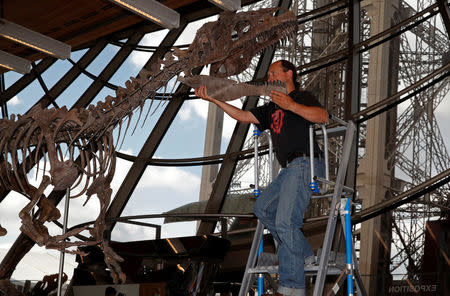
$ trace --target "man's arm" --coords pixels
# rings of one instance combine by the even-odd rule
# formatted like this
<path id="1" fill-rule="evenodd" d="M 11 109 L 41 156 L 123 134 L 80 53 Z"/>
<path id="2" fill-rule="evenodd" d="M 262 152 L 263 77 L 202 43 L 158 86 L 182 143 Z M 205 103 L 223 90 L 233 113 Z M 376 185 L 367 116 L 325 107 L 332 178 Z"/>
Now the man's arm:
<path id="1" fill-rule="evenodd" d="M 281 108 L 293 112 L 311 122 L 318 123 L 326 123 L 328 120 L 328 112 L 321 107 L 315 106 L 307 106 L 296 102 L 289 96 L 281 92 L 276 91 L 272 91 L 270 95 L 272 101 L 276 104 Z"/>
<path id="2" fill-rule="evenodd" d="M 195 94 L 199 97 L 205 100 L 212 102 L 218 106 L 226 113 L 231 117 L 235 119 L 240 122 L 247 123 L 259 124 L 259 122 L 254 115 L 250 111 L 246 111 L 238 108 L 225 102 L 217 100 L 213 98 L 208 96 L 206 86 L 202 86 L 195 90 Z"/>

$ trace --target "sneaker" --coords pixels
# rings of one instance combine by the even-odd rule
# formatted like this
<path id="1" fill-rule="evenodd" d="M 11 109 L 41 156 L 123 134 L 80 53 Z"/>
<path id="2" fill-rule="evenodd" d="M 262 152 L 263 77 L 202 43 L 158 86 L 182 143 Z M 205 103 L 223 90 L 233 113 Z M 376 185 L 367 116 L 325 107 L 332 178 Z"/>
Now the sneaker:
<path id="1" fill-rule="evenodd" d="M 316 256 L 312 255 L 305 258 L 305 265 L 312 265 L 316 264 Z"/>

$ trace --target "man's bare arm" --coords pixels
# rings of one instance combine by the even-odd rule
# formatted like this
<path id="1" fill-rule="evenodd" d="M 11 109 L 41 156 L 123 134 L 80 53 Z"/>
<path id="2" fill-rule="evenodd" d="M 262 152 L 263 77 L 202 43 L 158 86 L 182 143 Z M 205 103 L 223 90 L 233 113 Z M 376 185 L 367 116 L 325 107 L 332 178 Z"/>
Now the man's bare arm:
<path id="1" fill-rule="evenodd" d="M 240 122 L 247 123 L 259 124 L 259 122 L 254 115 L 250 111 L 246 111 L 238 108 L 225 102 L 217 100 L 213 98 L 208 96 L 206 86 L 202 86 L 195 90 L 195 94 L 199 97 L 203 99 L 211 102 L 215 104 L 221 108 L 226 113 L 231 117 Z"/>

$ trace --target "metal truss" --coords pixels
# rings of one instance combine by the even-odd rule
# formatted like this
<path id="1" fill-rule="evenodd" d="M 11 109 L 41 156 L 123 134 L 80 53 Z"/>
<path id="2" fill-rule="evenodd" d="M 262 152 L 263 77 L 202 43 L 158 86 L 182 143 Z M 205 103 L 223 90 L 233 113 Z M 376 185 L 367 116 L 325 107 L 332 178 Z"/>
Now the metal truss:
<path id="1" fill-rule="evenodd" d="M 450 82 L 447 78 L 412 98 L 404 109 L 398 107 L 396 118 L 391 129 L 394 133 L 389 145 L 387 159 L 392 170 L 396 172 L 392 178 L 391 197 L 396 195 L 428 180 L 435 175 L 450 168 L 449 155 L 433 112 L 450 92 Z M 396 252 L 391 255 L 391 273 L 397 272 L 400 267 L 407 270 L 408 278 L 413 282 L 419 278 L 418 274 L 423 258 L 426 223 L 430 218 L 437 219 L 447 217 L 450 209 L 448 198 L 450 194 L 450 186 L 447 184 L 415 201 L 401 206 L 393 210 L 391 248 Z M 335 10 L 312 21 L 302 23 L 302 17 L 313 10 L 337 2 L 298 0 L 292 3 L 291 10 L 298 12 L 300 25 L 296 41 L 280 45 L 275 53 L 275 59 L 287 59 L 294 62 L 301 72 L 304 65 L 347 48 L 348 33 L 345 26 L 348 21 L 347 9 Z M 443 54 L 450 52 L 448 32 L 444 33 L 439 26 L 438 15 L 414 26 L 399 37 L 400 51 L 392 56 L 398 63 L 398 71 L 399 89 L 412 84 L 437 69 L 443 66 Z M 339 117 L 344 117 L 345 62 L 339 62 L 300 77 L 300 83 L 305 88 L 313 90 L 321 102 L 330 113 Z M 394 23 L 411 17 L 433 5 L 436 1 L 418 0 L 414 9 L 404 0 L 395 16 Z M 362 93 L 360 107 L 364 109 L 367 105 L 367 93 L 369 58 L 369 52 L 364 50 L 361 54 L 361 75 L 360 88 Z M 342 139 L 331 140 L 329 144 L 331 178 L 334 178 L 339 163 Z M 362 8 L 360 21 L 362 42 L 370 38 L 370 18 Z M 323 204 L 319 201 L 312 201 L 306 217 L 328 214 L 328 204 Z M 239 179 L 252 169 L 252 161 L 248 160 L 239 164 L 234 175 L 232 184 L 240 184 Z M 359 132 L 358 155 L 364 157 L 366 131 L 365 124 L 361 124 Z M 262 185 L 267 183 L 267 172 L 260 171 Z M 243 149 L 252 147 L 253 139 L 249 136 Z M 242 80 L 249 80 L 245 73 L 238 78 Z M 234 187 L 230 188 L 230 192 L 243 189 Z M 260 157 L 262 163 L 268 159 Z"/>
<path id="2" fill-rule="evenodd" d="M 403 176 L 405 190 L 419 184 L 450 167 L 448 161 L 449 155 L 441 134 L 434 112 L 450 91 L 450 81 L 448 78 L 415 96 L 405 110 L 398 112 L 396 141 L 389 157 Z M 430 194 L 425 195 L 417 201 L 400 207 L 393 211 L 393 226 L 392 245 L 397 253 L 391 259 L 391 273 L 398 271 L 401 266 L 406 267 L 406 277 L 414 284 L 420 282 L 420 268 L 423 262 L 426 226 L 426 221 L 449 217 L 449 202 L 447 197 L 450 193 L 450 185 L 446 184 Z M 399 80 L 400 84 L 408 85 L 437 69 L 443 65 L 443 54 L 449 52 L 448 34 L 443 33 L 437 26 L 439 20 L 435 17 L 413 28 L 410 33 L 401 35 L 399 62 Z M 402 2 L 401 17 L 408 17 L 432 5 L 435 1 L 418 0 L 414 9 L 407 2 Z"/>

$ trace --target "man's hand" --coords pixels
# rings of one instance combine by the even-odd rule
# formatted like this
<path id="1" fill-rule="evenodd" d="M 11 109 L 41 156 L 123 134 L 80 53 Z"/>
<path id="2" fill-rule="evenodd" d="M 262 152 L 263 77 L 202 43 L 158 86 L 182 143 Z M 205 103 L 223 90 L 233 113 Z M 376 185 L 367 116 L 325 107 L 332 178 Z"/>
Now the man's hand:
<path id="1" fill-rule="evenodd" d="M 273 90 L 270 94 L 270 99 L 271 97 L 272 102 L 279 106 L 281 108 L 285 110 L 291 110 L 291 108 L 295 102 L 293 100 L 290 96 L 281 92 Z"/>
<path id="2" fill-rule="evenodd" d="M 212 101 L 214 99 L 210 97 L 209 97 L 207 93 L 207 90 L 206 86 L 200 86 L 200 87 L 195 89 L 195 95 L 203 99 L 208 101 Z"/>
<path id="3" fill-rule="evenodd" d="M 326 123 L 328 120 L 328 114 L 326 110 L 321 107 L 315 106 L 309 106 L 301 104 L 296 102 L 288 95 L 278 91 L 271 91 L 270 97 L 271 97 L 273 103 L 277 104 L 281 108 L 292 112 L 298 115 L 311 122 L 318 123 Z"/>

